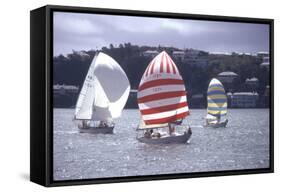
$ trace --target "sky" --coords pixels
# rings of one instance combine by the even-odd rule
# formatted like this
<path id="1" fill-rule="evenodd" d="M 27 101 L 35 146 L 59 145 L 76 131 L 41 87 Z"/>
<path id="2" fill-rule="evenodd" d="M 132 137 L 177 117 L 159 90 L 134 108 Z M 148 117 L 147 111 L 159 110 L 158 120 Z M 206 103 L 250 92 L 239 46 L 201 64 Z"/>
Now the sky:
<path id="1" fill-rule="evenodd" d="M 54 55 L 73 53 L 72 50 L 79 51 L 84 50 L 99 49 L 104 46 L 109 47 L 110 43 L 117 47 L 121 43 L 130 43 L 134 45 L 163 46 L 171 46 L 182 49 L 189 48 L 198 49 L 210 52 L 224 52 L 255 53 L 261 51 L 265 51 L 269 52 L 269 25 L 263 24 L 224 22 L 189 20 L 145 17 L 119 16 L 77 13 L 54 12 Z"/>

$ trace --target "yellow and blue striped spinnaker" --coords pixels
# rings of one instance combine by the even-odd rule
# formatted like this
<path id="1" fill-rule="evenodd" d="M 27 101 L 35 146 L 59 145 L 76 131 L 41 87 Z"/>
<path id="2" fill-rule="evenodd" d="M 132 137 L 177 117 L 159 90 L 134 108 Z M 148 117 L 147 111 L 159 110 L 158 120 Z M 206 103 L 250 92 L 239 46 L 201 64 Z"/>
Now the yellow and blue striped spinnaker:
<path id="1" fill-rule="evenodd" d="M 207 109 L 208 114 L 218 117 L 227 115 L 227 99 L 226 95 L 225 90 L 221 82 L 217 79 L 213 78 L 210 83 L 208 88 L 207 95 L 207 100 L 208 104 Z"/>

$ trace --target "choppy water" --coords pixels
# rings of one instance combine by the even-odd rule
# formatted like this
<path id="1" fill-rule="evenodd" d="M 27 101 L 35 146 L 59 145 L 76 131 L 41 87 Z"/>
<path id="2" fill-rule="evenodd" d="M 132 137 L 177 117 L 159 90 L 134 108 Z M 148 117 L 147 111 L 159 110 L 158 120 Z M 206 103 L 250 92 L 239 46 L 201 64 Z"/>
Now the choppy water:
<path id="1" fill-rule="evenodd" d="M 227 128 L 218 129 L 206 128 L 202 127 L 205 110 L 192 110 L 190 115 L 188 121 L 192 128 L 193 134 L 189 144 L 157 145 L 150 145 L 139 143 L 136 139 L 136 128 L 139 122 L 139 114 L 138 110 L 124 110 L 121 118 L 117 120 L 113 135 L 79 133 L 76 126 L 72 120 L 74 111 L 73 109 L 54 109 L 54 180 L 62 180 L 96 178 L 161 174 L 194 172 L 242 169 L 263 168 L 269 167 L 269 109 L 230 109 L 228 117 L 229 121 Z"/>

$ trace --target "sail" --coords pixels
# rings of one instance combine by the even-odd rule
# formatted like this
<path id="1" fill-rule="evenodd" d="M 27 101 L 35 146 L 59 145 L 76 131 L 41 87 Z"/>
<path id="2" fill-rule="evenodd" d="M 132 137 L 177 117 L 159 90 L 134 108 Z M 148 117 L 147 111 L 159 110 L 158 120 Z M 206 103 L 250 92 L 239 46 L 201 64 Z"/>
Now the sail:
<path id="1" fill-rule="evenodd" d="M 207 114 L 206 117 L 206 119 L 211 120 L 217 120 L 217 117 L 210 114 Z"/>
<path id="2" fill-rule="evenodd" d="M 129 81 L 125 73 L 119 65 L 114 59 L 109 56 L 105 54 L 100 52 L 93 61 L 91 65 L 79 97 L 76 108 L 76 119 L 85 119 L 83 118 L 78 118 L 85 113 L 82 109 L 87 108 L 88 113 L 87 115 L 87 119 L 96 120 L 103 120 L 107 121 L 120 116 L 129 96 L 130 86 Z M 80 97 L 85 98 L 91 98 L 89 99 L 82 99 L 81 104 L 79 100 Z M 88 91 L 86 92 L 83 91 L 84 86 L 86 86 Z M 90 78 L 87 77 L 90 73 Z M 92 94 L 89 97 L 88 94 Z"/>
<path id="3" fill-rule="evenodd" d="M 147 124 L 149 125 L 145 124 L 145 123 L 141 118 L 140 124 L 139 122 L 138 130 L 147 129 L 161 128 L 165 128 L 168 127 L 168 123 L 156 124 Z"/>
<path id="4" fill-rule="evenodd" d="M 207 95 L 207 100 L 208 104 L 207 109 L 207 113 L 208 113 L 206 118 L 209 119 L 213 119 L 215 116 L 218 120 L 219 119 L 227 114 L 227 99 L 224 88 L 221 82 L 217 79 L 213 78 L 210 83 L 208 88 Z"/>
<path id="5" fill-rule="evenodd" d="M 142 77 L 138 90 L 138 105 L 142 116 L 142 120 L 144 121 L 146 125 L 157 124 L 163 124 L 176 121 L 176 120 L 181 119 L 189 115 L 189 111 L 187 102 L 186 97 L 186 92 L 183 80 L 175 64 L 168 54 L 164 50 L 154 58 L 150 63 L 146 69 Z"/>
<path id="6" fill-rule="evenodd" d="M 94 67 L 97 56 L 95 56 L 90 66 L 85 79 L 84 82 L 83 86 L 78 97 L 75 110 L 75 119 L 81 119 L 90 120 L 92 116 L 92 108 L 94 100 L 95 93 L 94 86 Z"/>

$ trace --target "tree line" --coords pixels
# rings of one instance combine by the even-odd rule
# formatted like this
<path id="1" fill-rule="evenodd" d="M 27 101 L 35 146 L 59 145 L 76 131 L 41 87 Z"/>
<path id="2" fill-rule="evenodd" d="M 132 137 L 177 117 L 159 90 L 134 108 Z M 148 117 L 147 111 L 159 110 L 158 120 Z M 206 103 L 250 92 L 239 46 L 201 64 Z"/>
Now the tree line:
<path id="1" fill-rule="evenodd" d="M 238 77 L 232 87 L 232 91 L 236 92 L 239 91 L 247 91 L 244 83 L 247 78 L 255 77 L 259 79 L 259 86 L 256 91 L 260 94 L 263 94 L 267 85 L 269 84 L 269 73 L 267 69 L 260 67 L 262 60 L 263 59 L 256 56 L 242 54 L 220 55 L 208 54 L 208 52 L 200 51 L 198 57 L 202 57 L 207 58 L 208 64 L 204 67 L 190 64 L 184 60 L 174 58 L 172 54 L 173 51 L 179 50 L 178 48 L 170 47 L 163 47 L 159 46 L 157 47 L 133 45 L 130 43 L 125 43 L 118 46 L 114 46 L 111 44 L 107 47 L 102 47 L 102 50 L 74 51 L 66 55 L 67 56 L 61 55 L 53 57 L 53 80 L 54 84 L 61 84 L 74 85 L 81 88 L 87 72 L 92 61 L 97 51 L 101 51 L 109 55 L 117 61 L 126 73 L 130 82 L 131 89 L 137 89 L 142 76 L 146 68 L 152 59 L 151 57 L 147 57 L 143 55 L 143 52 L 147 50 L 156 50 L 160 52 L 164 50 L 170 55 L 176 64 L 184 80 L 189 97 L 195 94 L 205 94 L 210 80 L 215 77 L 221 72 L 226 71 L 231 71 L 237 73 Z"/>

